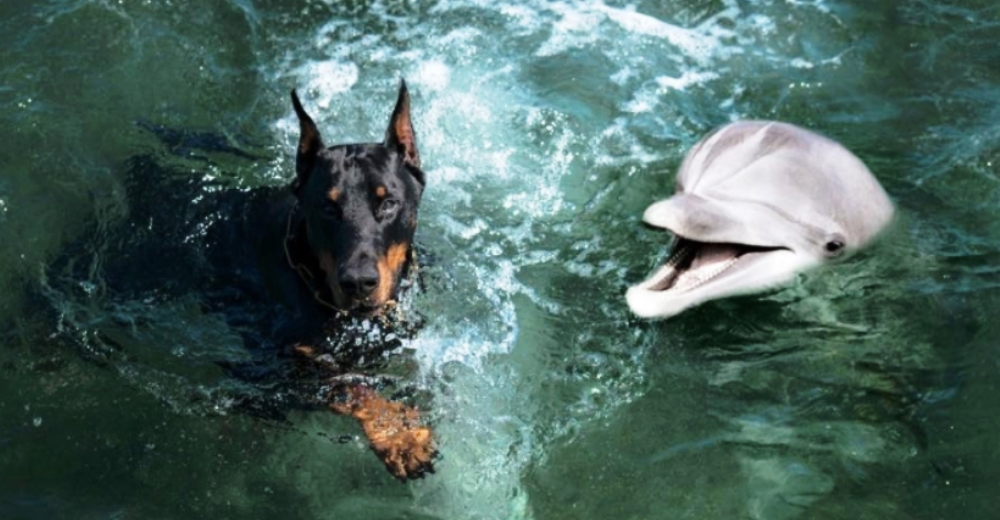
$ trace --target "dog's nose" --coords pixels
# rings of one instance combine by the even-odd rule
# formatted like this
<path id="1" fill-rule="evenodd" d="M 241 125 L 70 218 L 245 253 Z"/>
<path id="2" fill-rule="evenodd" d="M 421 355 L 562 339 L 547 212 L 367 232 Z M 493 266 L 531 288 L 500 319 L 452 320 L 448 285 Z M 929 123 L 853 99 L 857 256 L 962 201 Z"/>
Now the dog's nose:
<path id="1" fill-rule="evenodd" d="M 379 272 L 372 266 L 367 267 L 351 268 L 342 271 L 339 281 L 341 287 L 345 294 L 351 298 L 360 299 L 368 297 L 378 287 L 379 281 Z"/>

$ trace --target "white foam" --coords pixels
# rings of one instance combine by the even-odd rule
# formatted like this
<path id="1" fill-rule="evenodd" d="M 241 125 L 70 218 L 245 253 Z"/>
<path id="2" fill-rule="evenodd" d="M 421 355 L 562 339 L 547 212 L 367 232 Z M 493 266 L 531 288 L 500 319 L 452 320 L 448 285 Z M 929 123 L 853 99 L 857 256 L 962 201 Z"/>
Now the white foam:
<path id="1" fill-rule="evenodd" d="M 680 77 L 660 76 L 655 79 L 657 84 L 666 89 L 682 91 L 689 87 L 699 85 L 715 79 L 719 78 L 719 74 L 714 72 L 689 71 L 684 71 Z"/>
<path id="2" fill-rule="evenodd" d="M 585 7 L 559 2 L 555 2 L 549 6 L 550 11 L 558 15 L 558 19 L 551 24 L 551 33 L 549 37 L 535 52 L 535 56 L 552 56 L 573 48 L 580 47 L 598 41 L 599 33 L 595 29 L 605 18 L 599 13 Z M 540 12 L 543 17 L 549 17 Z"/>
<path id="3" fill-rule="evenodd" d="M 679 27 L 662 21 L 650 16 L 636 12 L 634 9 L 621 9 L 609 7 L 601 3 L 596 6 L 597 10 L 606 14 L 608 18 L 630 33 L 664 39 L 688 55 L 704 59 L 714 44 L 704 35 L 692 30 Z"/>
<path id="4" fill-rule="evenodd" d="M 439 60 L 430 60 L 424 62 L 419 65 L 415 74 L 411 78 L 414 85 L 426 90 L 437 91 L 441 91 L 448 87 L 450 80 L 450 69 L 446 64 Z"/>
<path id="5" fill-rule="evenodd" d="M 315 96 L 313 103 L 322 110 L 329 110 L 335 97 L 348 91 L 358 83 L 359 71 L 357 65 L 352 62 L 345 62 L 338 60 L 329 60 L 327 61 L 308 63 L 296 71 L 296 75 L 307 78 L 306 89 Z"/>

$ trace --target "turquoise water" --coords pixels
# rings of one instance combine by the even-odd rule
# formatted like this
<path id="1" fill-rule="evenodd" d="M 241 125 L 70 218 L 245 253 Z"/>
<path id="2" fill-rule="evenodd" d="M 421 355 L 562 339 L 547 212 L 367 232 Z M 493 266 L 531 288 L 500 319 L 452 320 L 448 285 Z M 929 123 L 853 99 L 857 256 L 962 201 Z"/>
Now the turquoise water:
<path id="1" fill-rule="evenodd" d="M 1000 492 L 998 366 L 1000 147 L 1000 8 L 995 2 L 691 0 L 672 2 L 442 0 L 438 2 L 79 1 L 0 3 L 0 225 L 0 518 L 163 519 L 503 518 L 880 519 L 991 518 Z M 248 357 L 240 336 L 190 295 L 158 299 L 153 292 L 124 302 L 107 296 L 101 250 L 79 252 L 84 268 L 62 273 L 48 268 L 71 244 L 122 221 L 129 211 L 124 175 L 130 158 L 146 154 L 189 176 L 242 187 L 280 184 L 290 177 L 297 127 L 286 93 L 297 86 L 329 142 L 377 140 L 383 133 L 399 77 L 408 79 L 427 182 L 417 242 L 433 255 L 426 287 L 406 302 L 425 316 L 425 327 L 405 342 L 420 367 L 413 378 L 433 395 L 432 417 L 443 456 L 436 476 L 403 486 L 392 480 L 362 442 L 352 421 L 322 412 L 292 412 L 287 422 L 257 418 L 233 408 L 232 395 L 263 390 L 229 376 L 218 365 Z M 898 205 L 898 221 L 877 245 L 841 263 L 803 276 L 783 290 L 709 303 L 666 322 L 643 322 L 628 315 L 623 290 L 644 277 L 664 253 L 668 237 L 639 224 L 648 203 L 667 196 L 684 150 L 717 125 L 739 118 L 781 118 L 838 138 L 868 164 Z M 255 157 L 170 149 L 135 122 L 221 135 Z"/>

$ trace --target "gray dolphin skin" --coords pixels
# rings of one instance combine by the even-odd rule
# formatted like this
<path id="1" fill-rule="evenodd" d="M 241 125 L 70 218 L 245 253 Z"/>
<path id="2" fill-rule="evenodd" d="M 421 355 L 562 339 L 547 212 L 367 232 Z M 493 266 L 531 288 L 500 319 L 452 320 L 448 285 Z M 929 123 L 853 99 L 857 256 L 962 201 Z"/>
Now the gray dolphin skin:
<path id="1" fill-rule="evenodd" d="M 667 261 L 646 280 L 629 288 L 625 297 L 630 308 L 638 317 L 667 318 L 705 301 L 763 290 L 791 280 L 798 273 L 868 244 L 891 220 L 895 209 L 884 190 L 862 162 L 839 143 L 791 124 L 763 121 L 744 121 L 728 124 L 697 143 L 683 161 L 676 178 L 675 195 L 649 206 L 642 217 L 646 223 L 669 231 L 675 236 Z"/>

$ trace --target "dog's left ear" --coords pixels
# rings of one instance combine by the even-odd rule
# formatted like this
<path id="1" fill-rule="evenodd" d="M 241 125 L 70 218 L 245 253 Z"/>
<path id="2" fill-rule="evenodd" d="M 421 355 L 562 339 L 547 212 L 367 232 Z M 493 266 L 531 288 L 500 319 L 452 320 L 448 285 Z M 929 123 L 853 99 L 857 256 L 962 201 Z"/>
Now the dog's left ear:
<path id="1" fill-rule="evenodd" d="M 404 162 L 418 169 L 420 168 L 420 160 L 410 114 L 410 100 L 405 82 L 401 80 L 397 102 L 391 118 L 389 127 L 386 133 L 385 146 L 396 149 L 403 154 Z"/>
<path id="2" fill-rule="evenodd" d="M 295 90 L 293 88 L 291 95 L 293 106 L 300 123 L 300 137 L 296 160 L 296 179 L 291 186 L 293 191 L 297 196 L 300 189 L 305 183 L 315 164 L 316 156 L 324 147 L 320 134 L 314 122 L 303 108 Z"/>

